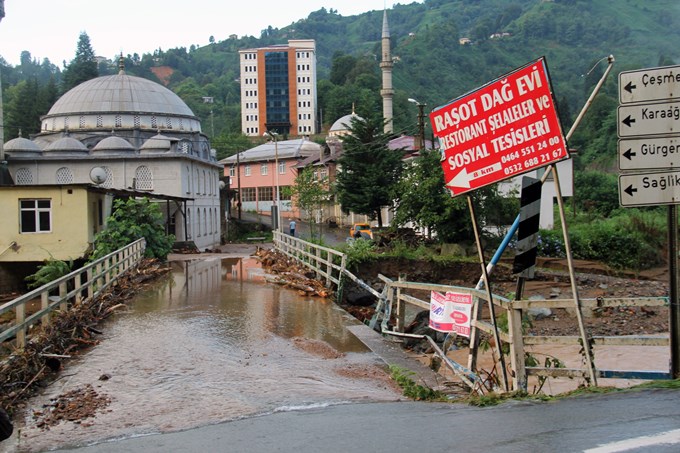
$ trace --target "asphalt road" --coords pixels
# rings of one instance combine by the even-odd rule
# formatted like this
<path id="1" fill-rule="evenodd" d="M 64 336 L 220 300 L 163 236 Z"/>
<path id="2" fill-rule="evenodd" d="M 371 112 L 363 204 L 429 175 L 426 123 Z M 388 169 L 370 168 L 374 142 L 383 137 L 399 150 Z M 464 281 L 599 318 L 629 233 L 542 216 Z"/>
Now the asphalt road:
<path id="1" fill-rule="evenodd" d="M 680 452 L 680 391 L 664 390 L 645 390 L 576 397 L 550 402 L 509 402 L 496 407 L 477 408 L 459 404 L 407 402 L 352 404 L 277 413 L 223 423 L 175 433 L 153 435 L 111 442 L 67 451 L 90 452 L 278 452 L 413 452 L 578 452 L 599 453 L 623 451 L 632 452 Z"/>

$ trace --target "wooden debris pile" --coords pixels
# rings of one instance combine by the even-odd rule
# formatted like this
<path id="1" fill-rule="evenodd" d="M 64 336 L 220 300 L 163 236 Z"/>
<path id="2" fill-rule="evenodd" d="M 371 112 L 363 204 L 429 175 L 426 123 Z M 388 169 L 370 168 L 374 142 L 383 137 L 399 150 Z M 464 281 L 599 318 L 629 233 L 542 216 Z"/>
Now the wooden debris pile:
<path id="1" fill-rule="evenodd" d="M 97 344 L 96 335 L 102 333 L 94 327 L 127 304 L 134 295 L 161 276 L 169 273 L 170 267 L 154 259 L 144 259 L 138 266 L 121 277 L 94 300 L 87 300 L 76 306 L 71 306 L 65 311 L 58 310 L 53 312 L 48 325 L 38 326 L 31 331 L 30 338 L 23 350 L 17 350 L 0 362 L 0 406 L 13 413 L 16 405 L 33 395 L 39 386 L 43 385 L 50 375 L 61 368 L 61 360 L 69 358 L 80 350 Z"/>
<path id="2" fill-rule="evenodd" d="M 267 281 L 286 286 L 298 290 L 301 295 L 315 296 L 326 298 L 330 295 L 329 289 L 325 287 L 323 283 L 317 280 L 314 272 L 309 270 L 308 268 L 278 251 L 259 248 L 254 255 L 259 257 L 263 267 L 270 275 L 265 276 Z"/>

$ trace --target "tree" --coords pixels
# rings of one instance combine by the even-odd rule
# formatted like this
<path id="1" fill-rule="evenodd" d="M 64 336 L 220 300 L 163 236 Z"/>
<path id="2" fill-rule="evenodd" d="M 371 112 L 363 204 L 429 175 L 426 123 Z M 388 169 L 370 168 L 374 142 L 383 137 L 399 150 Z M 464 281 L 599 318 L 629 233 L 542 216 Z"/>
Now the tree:
<path id="1" fill-rule="evenodd" d="M 390 150 L 387 145 L 393 135 L 383 133 L 384 123 L 382 118 L 366 119 L 354 117 L 351 122 L 350 129 L 350 134 L 342 137 L 343 145 L 343 154 L 338 160 L 340 170 L 337 175 L 337 190 L 339 201 L 343 210 L 347 212 L 352 211 L 358 214 L 368 215 L 372 219 L 377 219 L 379 228 L 383 226 L 381 211 L 382 206 L 392 206 L 392 200 L 393 189 L 398 182 L 402 169 L 402 150 Z"/>
<path id="2" fill-rule="evenodd" d="M 137 199 L 131 198 L 127 200 L 119 199 L 114 200 L 114 211 L 107 221 L 106 229 L 98 233 L 95 237 L 95 247 L 90 259 L 92 261 L 102 257 L 131 243 L 142 237 L 146 239 L 146 247 L 145 256 L 164 259 L 171 250 L 176 237 L 165 233 L 163 217 L 158 203 L 152 203 L 147 198 Z"/>
<path id="3" fill-rule="evenodd" d="M 314 226 L 316 221 L 314 214 L 315 210 L 321 210 L 322 206 L 330 200 L 331 196 L 329 185 L 328 177 L 320 177 L 317 171 L 311 167 L 307 167 L 300 172 L 295 179 L 295 184 L 289 188 L 295 205 L 302 211 L 306 212 L 310 228 L 310 233 L 313 238 L 315 233 Z"/>
<path id="4" fill-rule="evenodd" d="M 462 197 L 452 198 L 450 192 L 444 187 L 444 176 L 440 161 L 440 152 L 433 150 L 424 150 L 421 155 L 412 162 L 397 186 L 395 192 L 396 207 L 395 222 L 398 226 L 410 222 L 418 227 L 427 229 L 429 234 L 434 233 L 441 242 L 454 242 L 473 239 L 469 214 L 467 205 Z"/>
<path id="5" fill-rule="evenodd" d="M 99 75 L 94 51 L 91 46 L 89 37 L 86 32 L 81 32 L 79 38 L 75 57 L 65 69 L 63 73 L 63 91 L 65 92 L 78 85 L 88 80 L 98 77 Z"/>

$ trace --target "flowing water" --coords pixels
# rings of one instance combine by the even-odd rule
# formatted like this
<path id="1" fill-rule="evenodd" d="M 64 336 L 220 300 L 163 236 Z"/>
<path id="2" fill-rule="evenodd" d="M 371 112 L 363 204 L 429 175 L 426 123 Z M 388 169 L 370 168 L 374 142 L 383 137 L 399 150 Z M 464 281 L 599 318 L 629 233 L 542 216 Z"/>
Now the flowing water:
<path id="1" fill-rule="evenodd" d="M 303 296 L 294 291 L 265 282 L 258 262 L 249 258 L 237 259 L 215 258 L 172 262 L 172 276 L 136 297 L 129 310 L 104 325 L 101 343 L 68 365 L 41 396 L 31 399 L 20 435 L 0 444 L 7 451 L 40 451 L 99 442 L 104 440 L 172 431 L 262 414 L 357 401 L 399 400 L 399 393 L 382 379 L 379 359 L 344 327 L 358 322 L 328 300 Z M 109 397 L 111 402 L 106 409 L 80 423 L 62 422 L 48 430 L 38 429 L 31 415 L 50 399 L 91 383 L 98 394 Z"/>

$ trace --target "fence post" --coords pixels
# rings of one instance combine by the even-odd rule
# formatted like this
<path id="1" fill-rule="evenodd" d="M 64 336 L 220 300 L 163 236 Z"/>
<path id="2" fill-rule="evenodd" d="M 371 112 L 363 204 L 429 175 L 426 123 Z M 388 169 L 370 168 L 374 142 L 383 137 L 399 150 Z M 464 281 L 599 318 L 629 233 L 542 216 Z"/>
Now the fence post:
<path id="1" fill-rule="evenodd" d="M 527 380 L 523 339 L 522 324 L 522 310 L 513 308 L 511 306 L 507 308 L 508 320 L 508 328 L 510 340 L 510 352 L 511 366 L 514 373 L 512 378 L 513 390 L 518 391 L 518 390 L 527 391 Z"/>
<path id="2" fill-rule="evenodd" d="M 64 311 L 64 312 L 68 310 L 68 302 L 66 298 L 67 292 L 67 286 L 66 282 L 63 282 L 59 284 L 59 296 L 61 300 L 60 305 L 60 310 Z"/>
<path id="3" fill-rule="evenodd" d="M 49 304 L 49 294 L 46 290 L 41 293 L 41 310 L 45 310 L 48 308 Z M 46 326 L 49 322 L 50 317 L 50 313 L 49 312 L 42 316 L 41 319 L 41 323 Z"/>
<path id="4" fill-rule="evenodd" d="M 397 300 L 397 323 L 396 328 L 397 332 L 404 333 L 405 329 L 405 307 L 405 303 L 402 302 L 401 297 L 401 287 L 398 287 L 396 296 Z M 401 282 L 405 281 L 405 274 L 400 274 L 397 281 Z M 390 299 L 394 296 L 388 296 L 388 299 Z M 388 289 L 388 292 L 391 288 L 391 285 Z"/>
<path id="5" fill-rule="evenodd" d="M 15 313 L 16 325 L 22 325 L 25 321 L 25 304 L 20 304 L 15 307 Z M 16 332 L 16 344 L 18 348 L 24 348 L 26 340 L 26 325 Z"/>

